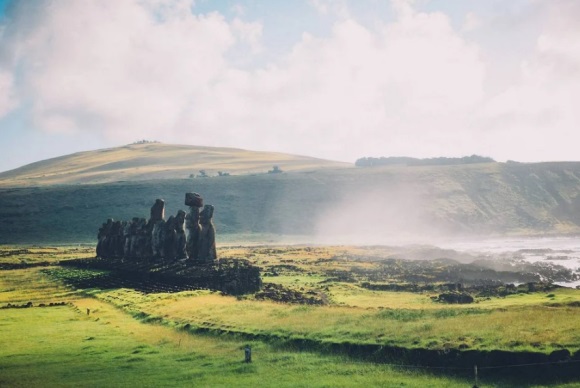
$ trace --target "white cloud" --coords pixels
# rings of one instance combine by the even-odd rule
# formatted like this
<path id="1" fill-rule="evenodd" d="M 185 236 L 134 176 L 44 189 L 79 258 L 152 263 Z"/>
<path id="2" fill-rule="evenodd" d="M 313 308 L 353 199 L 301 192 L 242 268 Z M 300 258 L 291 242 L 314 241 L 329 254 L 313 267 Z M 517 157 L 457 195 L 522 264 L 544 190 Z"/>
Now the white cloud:
<path id="1" fill-rule="evenodd" d="M 512 160 L 558 146 L 571 152 L 575 142 L 546 142 L 546 134 L 563 137 L 577 129 L 580 120 L 574 102 L 580 98 L 579 7 L 572 0 L 556 0 L 545 5 L 546 22 L 533 54 L 521 63 L 521 80 L 505 86 L 496 96 L 484 96 L 484 84 L 491 81 L 486 71 L 494 60 L 472 41 L 466 40 L 462 34 L 477 28 L 480 35 L 490 26 L 468 13 L 459 32 L 444 12 L 418 12 L 412 1 L 392 0 L 395 21 L 364 25 L 350 14 L 345 1 L 310 0 L 310 4 L 335 22 L 327 37 L 305 33 L 288 54 L 258 69 L 253 55 L 268 49 L 262 45 L 263 24 L 244 20 L 249 11 L 230 20 L 218 13 L 195 15 L 192 1 L 155 0 L 87 1 L 64 0 L 57 2 L 16 3 L 22 8 L 0 37 L 0 92 L 0 115 L 14 108 L 17 100 L 31 107 L 32 119 L 38 128 L 54 132 L 102 132 L 116 144 L 143 138 L 172 142 L 276 150 L 346 160 L 363 156 L 400 155 L 425 156 L 456 155 L 480 153 Z M 521 146 L 514 153 L 514 144 L 519 141 Z"/>
<path id="2" fill-rule="evenodd" d="M 8 113 L 17 106 L 17 100 L 14 94 L 13 85 L 13 77 L 11 73 L 0 69 L 0 118 Z"/>
<path id="3" fill-rule="evenodd" d="M 489 148 L 493 147 L 507 159 L 516 145 L 526 160 L 578 159 L 576 143 L 580 121 L 580 112 L 577 108 L 577 102 L 580 98 L 580 25 L 576 22 L 580 16 L 580 4 L 574 1 L 561 0 L 548 3 L 544 11 L 547 16 L 542 33 L 537 40 L 535 53 L 530 57 L 522 61 L 520 69 L 521 76 L 520 80 L 489 100 L 482 110 L 479 124 L 484 130 L 493 135 L 488 137 Z"/>
<path id="4" fill-rule="evenodd" d="M 238 18 L 235 18 L 231 24 L 232 31 L 239 39 L 243 43 L 247 44 L 250 48 L 253 54 L 260 52 L 262 49 L 261 41 L 262 33 L 263 28 L 261 23 L 255 22 L 245 22 Z"/>
<path id="5" fill-rule="evenodd" d="M 346 0 L 308 0 L 309 4 L 319 13 L 323 15 L 334 15 L 340 18 L 344 19 L 349 17 L 349 12 Z"/>
<path id="6" fill-rule="evenodd" d="M 440 149 L 461 136 L 466 117 L 481 99 L 483 68 L 476 48 L 462 40 L 452 29 L 448 18 L 443 13 L 417 13 L 406 0 L 393 2 L 399 20 L 370 29 L 350 18 L 344 2 L 314 2 L 315 7 L 332 7 L 337 19 L 329 38 L 318 38 L 305 33 L 287 57 L 262 69 L 242 70 L 235 67 L 227 55 L 239 42 L 259 51 L 262 32 L 262 24 L 244 22 L 239 17 L 229 22 L 220 14 L 195 15 L 191 13 L 191 2 L 156 1 L 147 3 L 136 1 L 70 1 L 52 3 L 41 11 L 31 26 L 27 16 L 17 21 L 20 29 L 11 35 L 19 38 L 13 61 L 23 70 L 22 94 L 31 101 L 34 121 L 38 127 L 57 132 L 102 131 L 113 140 L 130 141 L 136 138 L 153 138 L 166 141 L 278 150 L 349 160 L 368 154 L 439 154 Z"/>
<path id="7" fill-rule="evenodd" d="M 63 1 L 46 5 L 34 25 L 30 25 L 26 14 L 22 15 L 12 36 L 18 49 L 14 51 L 12 60 L 23 73 L 21 91 L 32 103 L 34 121 L 41 128 L 53 131 L 100 130 L 121 141 L 133 140 L 137 132 L 142 137 L 171 137 L 171 133 L 180 130 L 174 126 L 184 112 L 191 108 L 191 100 L 218 77 L 227 66 L 223 56 L 240 38 L 256 45 L 260 29 L 256 24 L 246 25 L 237 19 L 232 27 L 220 14 L 194 15 L 190 12 L 191 2 L 158 1 L 144 5 L 139 1 L 110 2 L 106 1 Z"/>
<path id="8" fill-rule="evenodd" d="M 442 14 L 421 14 L 405 11 L 396 23 L 383 25 L 374 31 L 350 19 L 337 21 L 329 38 L 316 38 L 306 33 L 283 63 L 253 72 L 229 71 L 200 101 L 202 108 L 191 112 L 190 119 L 193 127 L 206 129 L 213 142 L 221 141 L 250 148 L 279 149 L 283 146 L 286 151 L 352 160 L 365 154 L 383 155 L 391 153 L 436 154 L 461 134 L 466 117 L 482 99 L 483 67 L 478 57 L 477 49 L 461 40 L 452 30 L 448 19 Z M 225 128 L 228 137 L 220 137 Z M 441 137 L 442 127 L 447 132 Z"/>
<path id="9" fill-rule="evenodd" d="M 468 12 L 465 16 L 462 27 L 463 32 L 470 32 L 476 30 L 482 26 L 482 22 L 477 15 L 473 12 Z"/>

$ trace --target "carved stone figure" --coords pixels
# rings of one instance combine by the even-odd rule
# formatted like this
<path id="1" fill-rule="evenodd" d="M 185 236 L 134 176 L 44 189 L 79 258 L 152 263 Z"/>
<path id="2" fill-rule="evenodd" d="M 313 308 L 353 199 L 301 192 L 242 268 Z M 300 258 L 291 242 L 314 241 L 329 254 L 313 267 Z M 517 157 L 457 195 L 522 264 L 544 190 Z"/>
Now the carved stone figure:
<path id="1" fill-rule="evenodd" d="M 150 219 L 136 217 L 129 221 L 115 221 L 109 218 L 98 230 L 97 256 L 104 260 L 94 260 L 99 264 L 98 268 L 107 268 L 130 272 L 143 281 L 170 283 L 176 287 L 197 288 L 208 288 L 236 295 L 257 291 L 261 288 L 260 269 L 252 265 L 246 260 L 238 259 L 230 259 L 217 262 L 215 230 L 212 220 L 214 207 L 210 205 L 203 205 L 203 198 L 198 193 L 186 193 L 185 203 L 189 208 L 189 213 L 179 210 L 176 216 L 170 216 L 167 221 L 164 220 L 165 204 L 163 200 L 157 199 L 151 208 Z M 246 361 L 251 362 L 251 351 L 248 347 L 246 355 Z M 189 254 L 190 260 L 183 260 Z M 156 261 L 148 262 L 152 257 Z"/>
<path id="2" fill-rule="evenodd" d="M 110 233 L 113 222 L 113 219 L 108 219 L 105 224 L 104 222 L 98 232 L 98 241 L 96 251 L 97 256 L 104 258 L 109 257 L 109 253 L 107 249 L 108 240 L 110 237 Z"/>
<path id="3" fill-rule="evenodd" d="M 197 193 L 186 193 L 185 196 L 185 204 L 186 206 L 195 207 L 199 207 L 197 208 L 203 207 L 203 198 Z"/>
<path id="4" fill-rule="evenodd" d="M 164 256 L 164 238 L 165 220 L 159 220 L 153 224 L 152 228 L 151 237 L 151 242 L 152 256 L 155 258 L 160 258 Z"/>
<path id="5" fill-rule="evenodd" d="M 176 255 L 175 243 L 176 239 L 176 220 L 173 215 L 169 217 L 164 226 L 164 242 L 163 246 L 164 252 L 164 259 L 171 260 L 175 259 Z"/>
<path id="6" fill-rule="evenodd" d="M 185 205 L 189 206 L 189 212 L 186 217 L 187 239 L 186 247 L 187 255 L 191 260 L 196 261 L 198 260 L 198 250 L 199 237 L 201 228 L 199 224 L 199 215 L 200 209 L 203 205 L 203 198 L 197 193 L 185 193 Z"/>
<path id="7" fill-rule="evenodd" d="M 153 225 L 156 221 L 164 220 L 165 204 L 164 200 L 160 199 L 156 199 L 155 203 L 154 204 L 151 208 L 150 215 L 150 221 Z"/>
<path id="8" fill-rule="evenodd" d="M 176 216 L 172 216 L 164 222 L 165 202 L 161 199 L 157 199 L 151 209 L 151 217 L 148 221 L 143 218 L 135 217 L 130 221 L 115 221 L 110 219 L 100 227 L 98 234 L 97 256 L 104 258 L 117 258 L 138 259 L 161 258 L 169 260 L 191 258 L 193 262 L 212 262 L 216 260 L 215 237 L 215 231 L 212 221 L 214 207 L 207 204 L 200 213 L 200 209 L 203 205 L 203 198 L 198 193 L 186 193 L 185 204 L 189 206 L 189 213 L 179 210 Z"/>
<path id="9" fill-rule="evenodd" d="M 201 227 L 198 245 L 198 261 L 206 263 L 210 263 L 217 260 L 217 256 L 215 240 L 215 229 L 212 220 L 214 209 L 213 205 L 205 205 L 203 209 L 200 213 L 200 227 Z"/>
<path id="10" fill-rule="evenodd" d="M 147 233 L 147 221 L 143 218 L 138 218 L 137 221 L 136 229 L 135 244 L 133 253 L 134 257 L 139 258 L 143 258 L 147 257 L 149 252 L 147 249 L 150 244 L 147 240 L 151 241 Z"/>
<path id="11" fill-rule="evenodd" d="M 123 220 L 122 225 L 122 232 L 123 238 L 122 236 L 123 248 L 123 257 L 129 257 L 130 247 L 130 233 L 131 223 Z"/>
<path id="12" fill-rule="evenodd" d="M 112 225 L 110 233 L 110 237 L 111 237 L 109 242 L 108 247 L 109 256 L 114 257 L 123 257 L 123 249 L 122 236 L 123 238 L 122 230 L 122 226 L 121 221 L 114 221 Z"/>
<path id="13" fill-rule="evenodd" d="M 185 222 L 186 214 L 183 210 L 179 210 L 175 218 L 175 254 L 177 259 L 182 259 L 187 258 L 186 245 Z"/>
<path id="14" fill-rule="evenodd" d="M 130 222 L 129 228 L 128 243 L 127 257 L 129 258 L 133 258 L 137 255 L 135 255 L 137 247 L 137 236 L 138 232 L 137 231 L 139 218 L 138 217 L 134 217 Z"/>

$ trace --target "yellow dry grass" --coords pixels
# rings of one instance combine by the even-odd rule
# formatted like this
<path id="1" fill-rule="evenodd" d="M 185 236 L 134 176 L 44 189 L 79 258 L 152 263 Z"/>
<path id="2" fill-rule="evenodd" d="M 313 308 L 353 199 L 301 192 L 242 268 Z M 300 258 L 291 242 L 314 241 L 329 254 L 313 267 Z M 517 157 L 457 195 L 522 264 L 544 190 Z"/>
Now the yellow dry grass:
<path id="1" fill-rule="evenodd" d="M 532 295 L 488 301 L 469 306 L 443 306 L 431 302 L 425 297 L 410 293 L 383 293 L 383 303 L 386 307 L 380 309 L 349 306 L 311 306 L 289 305 L 265 301 L 243 300 L 208 292 L 193 292 L 168 295 L 155 294 L 145 295 L 124 290 L 99 293 L 97 297 L 125 308 L 134 314 L 139 313 L 154 318 L 164 319 L 181 325 L 188 324 L 199 327 L 237 332 L 334 341 L 353 341 L 363 343 L 395 344 L 400 346 L 437 348 L 465 346 L 481 349 L 534 349 L 538 351 L 550 351 L 564 346 L 573 351 L 580 348 L 580 334 L 577 329 L 578 307 L 542 305 L 543 300 L 536 295 Z M 578 299 L 578 295 L 572 295 L 574 290 L 562 290 L 562 294 L 555 292 L 558 300 Z"/>
<path id="2" fill-rule="evenodd" d="M 219 170 L 235 175 L 253 173 L 265 173 L 277 164 L 283 171 L 314 170 L 325 168 L 349 167 L 350 164 L 282 153 L 250 151 L 230 148 L 221 148 L 154 143 L 152 144 L 137 144 L 114 148 L 83 152 L 42 161 L 0 174 L 0 186 L 36 186 L 60 184 L 98 183 L 132 180 L 163 179 L 174 178 L 187 178 L 192 174 L 198 174 L 199 170 L 205 170 L 210 175 L 216 175 Z"/>
<path id="3" fill-rule="evenodd" d="M 0 305 L 4 305 L 10 303 L 19 305 L 31 302 L 36 305 L 41 303 L 48 304 L 52 302 L 69 302 L 74 299 L 78 298 L 79 292 L 54 281 L 42 273 L 40 268 L 34 268 L 23 270 L 0 271 Z"/>

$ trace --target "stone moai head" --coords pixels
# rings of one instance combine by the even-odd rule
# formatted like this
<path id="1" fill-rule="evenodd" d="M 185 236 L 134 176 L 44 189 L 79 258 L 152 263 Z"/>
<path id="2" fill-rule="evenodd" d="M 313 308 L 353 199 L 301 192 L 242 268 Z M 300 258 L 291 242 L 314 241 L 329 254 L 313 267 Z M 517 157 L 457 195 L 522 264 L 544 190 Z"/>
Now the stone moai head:
<path id="1" fill-rule="evenodd" d="M 115 221 L 112 223 L 111 230 L 111 234 L 114 235 L 120 235 L 122 232 L 122 226 L 121 221 Z"/>
<path id="2" fill-rule="evenodd" d="M 186 193 L 185 196 L 185 204 L 186 206 L 195 207 L 202 207 L 203 205 L 203 198 L 197 193 Z"/>
<path id="3" fill-rule="evenodd" d="M 213 216 L 214 208 L 214 206 L 210 205 L 205 205 L 203 209 L 200 213 L 200 224 L 208 224 L 210 223 Z"/>
<path id="4" fill-rule="evenodd" d="M 164 200 L 160 199 L 156 199 L 156 200 L 154 204 L 151 208 L 150 217 L 151 222 L 156 222 L 164 219 L 165 204 Z"/>
<path id="5" fill-rule="evenodd" d="M 176 219 L 175 221 L 175 216 L 171 215 L 168 219 L 165 224 L 165 229 L 167 230 L 171 230 L 175 229 Z"/>
<path id="6" fill-rule="evenodd" d="M 175 216 L 176 221 L 179 225 L 183 225 L 185 221 L 186 215 L 186 214 L 183 210 L 179 210 L 177 213 L 176 218 Z"/>

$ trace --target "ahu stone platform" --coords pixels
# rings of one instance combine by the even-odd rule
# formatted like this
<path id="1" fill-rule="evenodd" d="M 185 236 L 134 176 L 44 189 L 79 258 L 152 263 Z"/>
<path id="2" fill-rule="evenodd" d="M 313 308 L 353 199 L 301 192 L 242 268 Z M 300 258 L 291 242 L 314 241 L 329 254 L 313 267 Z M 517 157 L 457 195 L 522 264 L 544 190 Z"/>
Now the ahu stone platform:
<path id="1" fill-rule="evenodd" d="M 218 260 L 215 237 L 216 233 L 212 220 L 214 212 L 213 205 L 204 205 L 202 197 L 196 193 L 185 193 L 185 205 L 189 207 L 188 212 L 181 210 L 165 220 L 165 202 L 161 199 L 157 199 L 151 208 L 149 220 L 136 217 L 129 221 L 116 221 L 110 218 L 99 228 L 96 258 L 70 261 L 66 264 L 79 267 L 111 270 L 116 282 L 126 279 L 141 285 L 147 291 L 147 283 L 166 284 L 164 288 L 177 290 L 207 288 L 233 294 L 241 294 L 255 292 L 261 288 L 261 282 L 259 268 L 242 259 Z"/>

